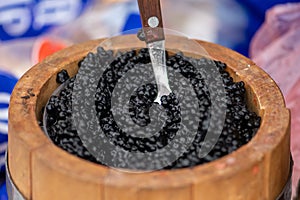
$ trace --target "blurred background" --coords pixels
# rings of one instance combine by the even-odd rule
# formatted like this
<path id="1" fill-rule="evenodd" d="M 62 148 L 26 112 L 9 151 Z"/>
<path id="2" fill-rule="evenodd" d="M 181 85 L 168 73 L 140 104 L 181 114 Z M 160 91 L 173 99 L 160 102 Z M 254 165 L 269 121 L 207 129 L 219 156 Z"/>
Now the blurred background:
<path id="1" fill-rule="evenodd" d="M 76 43 L 88 40 L 115 35 L 121 32 L 135 28 L 139 28 L 141 25 L 138 8 L 136 0 L 66 0 L 62 1 L 58 0 L 12 0 L 8 1 L 0 0 L 0 69 L 5 70 L 19 77 L 30 67 L 37 62 L 37 57 L 38 51 L 42 44 L 53 50 Z M 164 18 L 164 24 L 166 28 L 172 29 L 184 33 L 190 37 L 217 43 L 233 49 L 247 56 L 248 56 L 250 42 L 254 34 L 264 21 L 266 11 L 274 5 L 290 2 L 298 2 L 299 0 L 188 0 L 161 0 Z"/>
<path id="2" fill-rule="evenodd" d="M 300 176 L 300 148 L 298 143 L 300 126 L 298 107 L 300 93 L 298 85 L 300 86 L 299 58 L 300 36 L 300 0 L 161 0 L 165 27 L 181 32 L 189 37 L 214 42 L 233 49 L 246 56 L 250 57 L 269 73 L 281 87 L 293 114 L 292 127 L 292 149 L 295 162 L 293 184 L 294 191 L 297 180 Z M 140 17 L 136 0 L 8 0 L 10 1 L 0 0 L 0 160 L 1 172 L 3 177 L 4 152 L 6 148 L 7 134 L 7 111 L 9 100 L 9 95 L 18 79 L 32 66 L 47 56 L 72 44 L 94 39 L 113 36 L 125 31 L 141 27 Z M 6 199 L 5 184 L 0 191 L 0 199 Z M 291 79 L 287 78 L 293 74 Z"/>

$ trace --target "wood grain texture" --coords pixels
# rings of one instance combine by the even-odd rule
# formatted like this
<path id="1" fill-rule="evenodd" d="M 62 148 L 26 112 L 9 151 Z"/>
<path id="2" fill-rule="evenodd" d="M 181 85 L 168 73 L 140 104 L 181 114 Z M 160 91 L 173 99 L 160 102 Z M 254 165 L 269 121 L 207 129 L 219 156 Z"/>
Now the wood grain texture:
<path id="1" fill-rule="evenodd" d="M 9 167 L 13 180 L 27 199 L 40 200 L 74 200 L 88 199 L 111 200 L 170 200 L 196 200 L 200 199 L 211 200 L 217 199 L 228 200 L 247 200 L 258 199 L 273 200 L 280 193 L 288 178 L 290 159 L 289 141 L 290 137 L 290 112 L 286 107 L 281 92 L 273 80 L 250 60 L 243 56 L 231 50 L 214 44 L 201 41 L 196 42 L 205 49 L 205 56 L 227 63 L 229 72 L 237 81 L 244 80 L 247 90 L 248 105 L 262 116 L 262 124 L 255 137 L 246 145 L 234 152 L 216 161 L 192 168 L 171 171 L 167 170 L 136 174 L 123 172 L 92 163 L 69 154 L 57 147 L 47 139 L 37 122 L 41 117 L 41 111 L 47 100 L 57 86 L 55 79 L 56 75 L 60 70 L 65 69 L 73 76 L 78 69 L 76 64 L 104 40 L 97 40 L 71 47 L 57 53 L 35 66 L 20 79 L 12 95 L 9 113 Z M 135 36 L 128 35 L 113 38 L 109 44 L 116 49 L 127 49 L 144 47 L 144 43 L 137 40 Z M 168 36 L 165 41 L 169 49 L 179 49 L 187 54 L 194 55 L 199 48 L 188 45 L 187 38 Z M 27 99 L 21 98 L 28 95 L 28 89 L 36 95 Z"/>
<path id="2" fill-rule="evenodd" d="M 145 35 L 147 44 L 148 43 L 149 43 L 157 41 L 164 40 L 163 22 L 161 9 L 160 0 L 138 0 L 138 2 L 143 28 Z M 148 23 L 149 18 L 154 17 L 154 16 L 158 18 L 159 22 L 158 26 L 155 28 L 151 28 Z"/>

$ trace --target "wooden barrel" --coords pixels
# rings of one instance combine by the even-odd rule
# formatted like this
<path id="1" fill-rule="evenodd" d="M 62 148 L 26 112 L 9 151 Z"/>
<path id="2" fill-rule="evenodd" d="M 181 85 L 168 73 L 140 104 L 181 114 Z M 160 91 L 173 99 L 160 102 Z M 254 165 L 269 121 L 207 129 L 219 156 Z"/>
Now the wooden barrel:
<path id="1" fill-rule="evenodd" d="M 247 93 L 248 106 L 262 117 L 262 123 L 255 137 L 246 145 L 234 152 L 215 161 L 192 168 L 156 171 L 147 173 L 134 173 L 122 172 L 81 159 L 66 152 L 54 145 L 45 135 L 38 122 L 42 118 L 41 111 L 51 94 L 59 86 L 56 82 L 56 74 L 65 68 L 71 76 L 75 75 L 78 69 L 78 62 L 84 58 L 88 52 L 95 48 L 103 40 L 97 40 L 76 45 L 61 51 L 49 57 L 29 70 L 20 80 L 16 86 L 12 95 L 9 110 L 9 129 L 8 162 L 9 173 L 13 183 L 24 198 L 36 200 L 155 200 L 212 200 L 216 199 L 229 200 L 275 200 L 282 191 L 289 179 L 290 163 L 290 111 L 286 108 L 283 96 L 274 81 L 266 73 L 247 58 L 231 50 L 218 45 L 202 41 L 197 41 L 208 53 L 212 59 L 222 61 L 228 65 L 228 70 L 235 81 L 244 80 Z M 120 49 L 139 46 L 132 35 L 115 37 L 115 48 Z M 181 37 L 171 37 L 171 40 L 193 53 L 193 48 L 186 47 Z"/>

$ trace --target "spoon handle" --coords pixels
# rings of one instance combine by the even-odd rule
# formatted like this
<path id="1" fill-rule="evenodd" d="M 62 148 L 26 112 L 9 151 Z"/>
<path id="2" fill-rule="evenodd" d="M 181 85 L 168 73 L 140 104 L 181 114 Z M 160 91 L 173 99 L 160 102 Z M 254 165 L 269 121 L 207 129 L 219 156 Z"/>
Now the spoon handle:
<path id="1" fill-rule="evenodd" d="M 156 41 L 160 41 L 165 39 L 163 28 L 163 24 L 160 0 L 138 0 L 139 7 L 143 28 L 145 35 L 146 43 L 151 43 Z"/>

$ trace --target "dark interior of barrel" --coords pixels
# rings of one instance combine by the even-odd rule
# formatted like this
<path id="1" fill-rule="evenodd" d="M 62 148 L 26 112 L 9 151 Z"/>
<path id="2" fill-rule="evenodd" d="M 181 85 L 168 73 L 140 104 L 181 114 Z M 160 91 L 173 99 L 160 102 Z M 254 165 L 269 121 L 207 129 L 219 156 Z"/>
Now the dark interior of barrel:
<path id="1" fill-rule="evenodd" d="M 240 80 L 242 79 L 232 70 L 230 66 L 227 66 L 226 70 L 230 75 L 233 78 L 234 82 L 238 82 L 242 81 L 246 84 L 244 86 L 246 90 L 245 95 L 245 102 L 249 110 L 256 113 L 263 121 L 263 110 L 260 109 L 258 104 L 258 100 L 251 86 L 251 84 L 244 80 Z M 44 108 L 52 94 L 59 85 L 61 85 L 56 82 L 56 76 L 59 71 L 56 72 L 47 82 L 43 87 L 39 96 L 37 102 L 38 102 L 36 110 L 37 120 L 40 122 L 42 122 Z M 71 63 L 67 66 L 65 66 L 65 70 L 67 70 L 70 77 L 71 77 L 75 76 L 78 71 L 78 65 L 81 60 L 79 60 L 72 63 Z M 204 57 L 202 56 L 188 53 L 184 53 L 184 56 L 195 58 L 196 59 Z M 119 51 L 125 52 L 129 49 L 123 49 Z M 177 52 L 179 51 L 170 50 L 170 52 Z M 173 56 L 173 54 L 169 52 L 169 56 Z M 213 60 L 215 59 L 213 58 L 209 58 Z"/>

